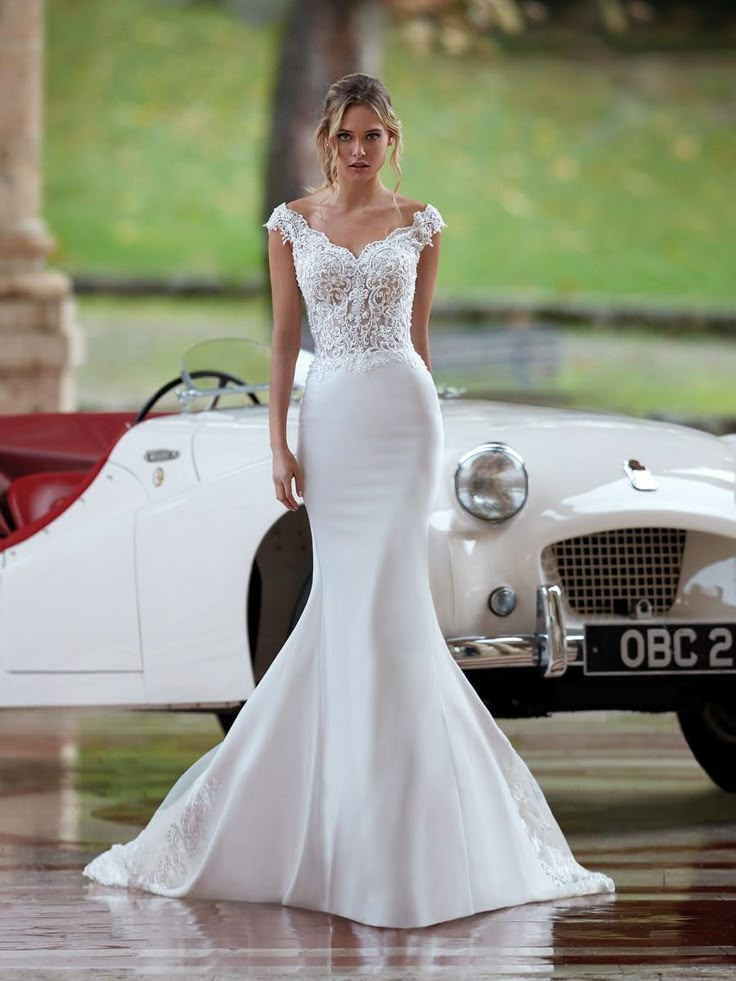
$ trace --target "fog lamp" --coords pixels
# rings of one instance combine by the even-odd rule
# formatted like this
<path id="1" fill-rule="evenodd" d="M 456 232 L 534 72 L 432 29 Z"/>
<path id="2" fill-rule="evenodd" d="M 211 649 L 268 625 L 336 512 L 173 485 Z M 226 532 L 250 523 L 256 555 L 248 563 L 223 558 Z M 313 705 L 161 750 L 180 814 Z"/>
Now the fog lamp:
<path id="1" fill-rule="evenodd" d="M 514 610 L 516 606 L 516 598 L 514 590 L 508 586 L 502 586 L 493 590 L 489 597 L 488 602 L 489 607 L 494 614 L 498 616 L 503 617 L 510 615 Z"/>

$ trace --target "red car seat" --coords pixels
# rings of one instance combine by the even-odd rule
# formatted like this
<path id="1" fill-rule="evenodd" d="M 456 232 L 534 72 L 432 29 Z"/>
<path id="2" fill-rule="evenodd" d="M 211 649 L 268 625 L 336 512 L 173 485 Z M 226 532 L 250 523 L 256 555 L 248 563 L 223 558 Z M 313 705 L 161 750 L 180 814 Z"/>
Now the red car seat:
<path id="1" fill-rule="evenodd" d="M 43 516 L 66 497 L 73 494 L 87 475 L 86 472 L 70 471 L 30 473 L 18 478 L 11 483 L 7 491 L 7 505 L 17 530 Z"/>

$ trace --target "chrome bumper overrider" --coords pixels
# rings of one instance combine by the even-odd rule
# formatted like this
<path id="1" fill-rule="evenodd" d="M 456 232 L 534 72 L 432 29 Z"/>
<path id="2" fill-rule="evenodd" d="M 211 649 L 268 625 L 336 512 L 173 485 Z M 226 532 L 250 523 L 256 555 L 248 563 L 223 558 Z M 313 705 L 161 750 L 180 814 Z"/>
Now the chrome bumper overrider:
<path id="1" fill-rule="evenodd" d="M 537 614 L 534 634 L 514 636 L 485 637 L 479 636 L 452 638 L 446 640 L 449 651 L 463 670 L 490 668 L 538 668 L 544 677 L 560 677 L 566 670 L 568 665 L 580 659 L 582 651 L 582 635 L 567 635 L 565 628 L 561 588 L 557 585 L 540 585 L 537 590 Z"/>

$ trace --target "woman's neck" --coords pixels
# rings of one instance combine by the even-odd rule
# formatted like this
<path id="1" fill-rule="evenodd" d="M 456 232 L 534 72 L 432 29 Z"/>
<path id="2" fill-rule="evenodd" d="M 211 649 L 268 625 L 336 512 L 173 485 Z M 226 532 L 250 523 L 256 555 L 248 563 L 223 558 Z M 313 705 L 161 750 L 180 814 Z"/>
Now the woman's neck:
<path id="1" fill-rule="evenodd" d="M 328 196 L 322 201 L 336 206 L 340 211 L 347 212 L 360 211 L 390 199 L 391 193 L 381 182 L 378 176 L 373 182 L 360 186 L 338 185 L 336 191 L 328 192 Z"/>

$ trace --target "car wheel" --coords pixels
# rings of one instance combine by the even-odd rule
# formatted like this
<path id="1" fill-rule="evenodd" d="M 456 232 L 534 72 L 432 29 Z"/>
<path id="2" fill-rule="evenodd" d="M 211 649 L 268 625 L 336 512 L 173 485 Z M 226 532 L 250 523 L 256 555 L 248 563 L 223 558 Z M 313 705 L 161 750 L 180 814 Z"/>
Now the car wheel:
<path id="1" fill-rule="evenodd" d="M 692 708 L 678 711 L 678 717 L 681 729 L 690 749 L 698 762 L 713 781 L 722 789 L 736 794 L 736 705 L 718 700 L 710 700 Z"/>

